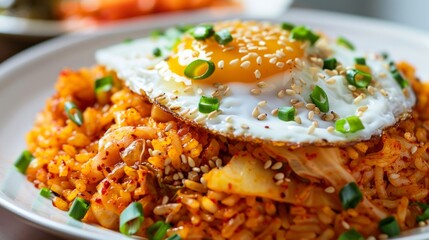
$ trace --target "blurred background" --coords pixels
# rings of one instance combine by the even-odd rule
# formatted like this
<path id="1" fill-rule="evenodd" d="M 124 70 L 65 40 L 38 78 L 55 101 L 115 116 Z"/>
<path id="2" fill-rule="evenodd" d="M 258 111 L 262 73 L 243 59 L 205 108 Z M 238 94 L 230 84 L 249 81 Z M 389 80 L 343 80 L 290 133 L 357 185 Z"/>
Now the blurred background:
<path id="1" fill-rule="evenodd" d="M 0 62 L 26 48 L 45 40 L 67 32 L 84 29 L 95 29 L 130 19 L 162 13 L 169 13 L 177 11 L 192 11 L 200 9 L 215 9 L 215 11 L 230 11 L 268 17 L 273 17 L 283 13 L 289 6 L 330 11 L 365 16 L 387 20 L 423 30 L 429 32 L 429 25 L 425 17 L 429 4 L 428 0 L 411 0 L 407 1 L 399 0 L 298 0 L 177 0 L 0 0 Z"/>

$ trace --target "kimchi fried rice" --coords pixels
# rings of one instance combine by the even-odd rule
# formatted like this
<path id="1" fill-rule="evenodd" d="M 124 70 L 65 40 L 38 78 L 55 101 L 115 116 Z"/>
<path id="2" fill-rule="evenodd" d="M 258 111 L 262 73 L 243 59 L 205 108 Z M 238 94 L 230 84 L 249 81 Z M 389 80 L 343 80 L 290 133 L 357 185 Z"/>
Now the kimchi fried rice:
<path id="1" fill-rule="evenodd" d="M 409 80 L 418 97 L 418 101 L 412 113 L 412 118 L 400 122 L 394 127 L 385 130 L 381 137 L 345 147 L 305 147 L 292 150 L 261 144 L 230 140 L 183 123 L 149 102 L 142 96 L 132 92 L 111 72 L 100 66 L 77 71 L 63 70 L 56 84 L 56 92 L 46 103 L 44 110 L 38 114 L 34 127 L 26 137 L 28 149 L 35 158 L 26 171 L 27 178 L 39 189 L 50 189 L 53 206 L 67 212 L 76 198 L 85 199 L 89 204 L 89 210 L 81 221 L 98 225 L 118 231 L 121 213 L 133 202 L 142 203 L 144 220 L 135 235 L 148 237 L 147 229 L 155 223 L 161 221 L 170 225 L 165 237 L 176 235 L 186 239 L 333 239 L 352 228 L 369 239 L 386 239 L 387 235 L 379 231 L 378 222 L 388 216 L 394 216 L 402 231 L 427 225 L 425 220 L 415 221 L 424 213 L 420 203 L 428 203 L 429 183 L 428 173 L 429 85 L 415 80 L 414 69 L 406 63 L 401 63 L 397 66 Z M 354 180 L 365 198 L 358 207 L 343 210 L 338 196 L 345 179 Z M 267 169 L 263 174 L 272 178 L 273 186 L 280 186 L 286 196 L 276 196 L 276 190 L 258 190 L 258 170 L 249 170 L 248 163 L 253 168 Z M 69 119 L 65 112 L 65 103 L 73 101 L 82 112 L 83 122 L 81 126 Z M 113 76 L 113 89 L 103 94 L 95 94 L 94 81 L 107 76 Z M 284 154 L 306 154 L 308 160 L 287 161 Z M 238 155 L 248 160 L 229 164 L 230 159 Z M 247 188 L 237 188 L 233 181 L 242 181 Z M 223 182 L 228 182 L 229 190 L 219 191 Z M 304 161 L 318 160 L 314 166 Z M 322 164 L 329 165 L 331 169 L 323 168 Z"/>

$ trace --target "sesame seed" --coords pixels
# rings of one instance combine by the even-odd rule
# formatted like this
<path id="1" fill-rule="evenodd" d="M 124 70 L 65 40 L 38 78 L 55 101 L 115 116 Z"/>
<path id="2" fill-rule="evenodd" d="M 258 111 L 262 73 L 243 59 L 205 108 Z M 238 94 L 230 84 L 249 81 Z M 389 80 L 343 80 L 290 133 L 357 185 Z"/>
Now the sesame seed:
<path id="1" fill-rule="evenodd" d="M 191 92 L 192 91 L 192 87 L 190 85 L 188 88 L 187 86 L 184 90 L 184 92 Z"/>
<path id="2" fill-rule="evenodd" d="M 343 221 L 341 222 L 343 227 L 348 230 L 349 228 L 350 230 L 350 226 L 347 222 Z"/>
<path id="3" fill-rule="evenodd" d="M 362 106 L 358 108 L 358 111 L 365 112 L 368 108 L 368 106 Z"/>
<path id="4" fill-rule="evenodd" d="M 272 58 L 273 56 L 273 54 L 264 54 L 263 56 L 266 58 Z"/>
<path id="5" fill-rule="evenodd" d="M 212 119 L 216 117 L 223 112 L 220 110 L 215 110 L 211 112 L 207 115 L 208 119 Z"/>
<path id="6" fill-rule="evenodd" d="M 348 85 L 348 89 L 351 91 L 355 91 L 358 89 L 356 87 L 352 85 Z"/>
<path id="7" fill-rule="evenodd" d="M 388 239 L 388 235 L 386 234 L 381 234 L 377 237 L 379 237 L 379 240 L 387 240 Z"/>
<path id="8" fill-rule="evenodd" d="M 220 60 L 217 65 L 218 65 L 219 70 L 220 69 L 223 69 L 224 67 L 224 61 L 222 60 Z"/>
<path id="9" fill-rule="evenodd" d="M 276 67 L 281 68 L 282 68 L 286 65 L 282 62 L 277 62 L 276 65 Z"/>
<path id="10" fill-rule="evenodd" d="M 269 63 L 271 64 L 275 64 L 277 62 L 277 58 L 275 57 L 273 57 L 269 59 Z"/>
<path id="11" fill-rule="evenodd" d="M 386 78 L 387 77 L 387 73 L 383 72 L 382 72 L 378 74 L 379 78 Z"/>
<path id="12" fill-rule="evenodd" d="M 335 84 L 336 83 L 336 79 L 334 78 L 330 78 L 326 80 L 326 83 L 329 84 Z"/>
<path id="13" fill-rule="evenodd" d="M 274 178 L 277 180 L 281 180 L 285 178 L 285 177 L 284 173 L 278 173 L 274 175 Z"/>
<path id="14" fill-rule="evenodd" d="M 308 110 L 313 110 L 315 108 L 315 104 L 311 103 L 308 103 L 305 105 Z"/>
<path id="15" fill-rule="evenodd" d="M 199 117 L 195 118 L 195 122 L 200 123 L 204 123 L 206 120 L 207 116 L 205 115 L 200 115 Z"/>
<path id="16" fill-rule="evenodd" d="M 164 196 L 162 200 L 162 205 L 164 205 L 168 203 L 169 199 L 169 197 L 168 196 Z"/>
<path id="17" fill-rule="evenodd" d="M 269 49 L 266 47 L 258 47 L 258 50 L 263 51 Z"/>
<path id="18" fill-rule="evenodd" d="M 265 120 L 267 116 L 267 114 L 265 113 L 260 114 L 258 115 L 257 119 L 261 121 L 261 120 Z"/>
<path id="19" fill-rule="evenodd" d="M 313 120 L 314 118 L 314 111 L 309 111 L 308 114 L 308 116 L 307 116 L 309 120 Z"/>
<path id="20" fill-rule="evenodd" d="M 264 169 L 269 169 L 270 168 L 272 164 L 272 160 L 269 160 L 265 162 L 264 165 Z"/>
<path id="21" fill-rule="evenodd" d="M 249 59 L 250 58 L 250 54 L 248 54 L 246 55 L 239 60 L 244 61 L 245 61 Z"/>
<path id="22" fill-rule="evenodd" d="M 257 105 L 260 107 L 263 107 L 267 105 L 267 101 L 265 99 L 264 101 L 260 101 Z"/>
<path id="23" fill-rule="evenodd" d="M 327 77 L 323 74 L 321 73 L 319 73 L 317 74 L 319 78 L 324 79 Z"/>
<path id="24" fill-rule="evenodd" d="M 215 163 L 217 164 L 215 165 L 219 168 L 223 167 L 222 166 L 222 160 L 219 158 L 218 158 Z"/>
<path id="25" fill-rule="evenodd" d="M 231 123 L 232 123 L 233 119 L 232 120 L 232 116 L 227 116 L 225 119 L 226 122 Z"/>
<path id="26" fill-rule="evenodd" d="M 183 164 L 187 164 L 187 159 L 185 155 L 183 154 L 182 153 L 180 157 Z"/>
<path id="27" fill-rule="evenodd" d="M 277 116 L 278 114 L 278 108 L 274 109 L 271 111 L 271 113 L 273 116 Z"/>
<path id="28" fill-rule="evenodd" d="M 201 169 L 197 167 L 193 167 L 192 170 L 193 171 L 198 173 L 201 172 Z"/>
<path id="29" fill-rule="evenodd" d="M 257 85 L 259 88 L 263 88 L 267 87 L 267 83 L 263 81 L 261 81 L 257 83 Z"/>
<path id="30" fill-rule="evenodd" d="M 259 89 L 251 89 L 250 92 L 252 95 L 260 95 L 262 91 Z"/>
<path id="31" fill-rule="evenodd" d="M 323 190 L 327 193 L 334 193 L 335 192 L 335 188 L 332 186 L 330 186 L 326 188 Z"/>
<path id="32" fill-rule="evenodd" d="M 300 117 L 299 116 L 295 116 L 294 121 L 298 123 L 298 124 L 302 124 L 302 121 Z"/>
<path id="33" fill-rule="evenodd" d="M 384 89 L 380 89 L 380 93 L 384 96 L 388 96 L 388 94 L 386 90 Z"/>
<path id="34" fill-rule="evenodd" d="M 229 62 L 230 65 L 234 65 L 238 63 L 239 61 L 239 59 L 234 59 Z"/>
<path id="35" fill-rule="evenodd" d="M 215 168 L 216 166 L 213 160 L 209 160 L 209 164 L 210 168 Z"/>
<path id="36" fill-rule="evenodd" d="M 361 93 L 360 95 L 353 100 L 354 105 L 355 104 L 359 104 L 363 99 L 363 97 Z"/>
<path id="37" fill-rule="evenodd" d="M 292 105 L 296 108 L 300 108 L 305 106 L 305 103 L 303 102 L 298 102 Z"/>
<path id="38" fill-rule="evenodd" d="M 242 68 L 248 68 L 250 65 L 250 61 L 244 61 L 246 62 L 242 62 L 240 66 Z"/>
<path id="39" fill-rule="evenodd" d="M 248 53 L 248 50 L 246 49 L 239 49 L 239 53 Z"/>
<path id="40" fill-rule="evenodd" d="M 259 116 L 260 112 L 259 113 L 259 108 L 257 107 L 255 107 L 252 112 L 252 116 L 256 118 L 257 117 Z"/>
<path id="41" fill-rule="evenodd" d="M 232 46 L 225 48 L 221 51 L 225 52 L 233 50 L 235 48 Z"/>
<path id="42" fill-rule="evenodd" d="M 261 46 L 265 46 L 266 44 L 266 42 L 264 41 L 259 41 L 258 45 L 259 44 Z"/>
<path id="43" fill-rule="evenodd" d="M 247 124 L 243 124 L 242 123 L 241 128 L 246 130 L 250 128 L 249 127 Z"/>
<path id="44" fill-rule="evenodd" d="M 285 90 L 280 90 L 277 95 L 280 99 L 281 98 L 284 97 L 286 93 L 285 94 Z"/>
<path id="45" fill-rule="evenodd" d="M 313 134 L 316 128 L 315 124 L 312 124 L 308 129 L 308 134 Z"/>
<path id="46" fill-rule="evenodd" d="M 333 126 L 329 126 L 327 129 L 328 132 L 330 133 L 334 132 L 335 128 Z"/>
<path id="47" fill-rule="evenodd" d="M 283 167 L 283 163 L 281 162 L 277 162 L 270 168 L 273 170 L 278 170 L 282 168 Z"/>
<path id="48" fill-rule="evenodd" d="M 418 150 L 417 146 L 412 146 L 411 149 L 411 154 L 417 153 L 415 152 Z"/>
<path id="49" fill-rule="evenodd" d="M 286 181 L 283 179 L 279 179 L 281 180 L 276 181 L 275 185 L 276 183 L 276 185 L 280 185 L 284 183 Z"/>
<path id="50" fill-rule="evenodd" d="M 285 92 L 287 95 L 294 96 L 296 93 L 296 91 L 291 89 L 286 89 Z"/>
<path id="51" fill-rule="evenodd" d="M 165 174 L 165 175 L 169 175 L 169 174 L 171 170 L 171 169 L 170 165 L 167 165 L 164 170 Z"/>
<path id="52" fill-rule="evenodd" d="M 290 52 L 293 52 L 294 50 L 292 47 L 288 46 L 284 48 L 286 49 L 286 50 Z"/>
<path id="53" fill-rule="evenodd" d="M 375 240 L 377 239 L 373 236 L 369 236 L 366 240 Z"/>
<path id="54" fill-rule="evenodd" d="M 203 90 L 200 88 L 197 89 L 197 94 L 202 95 L 203 94 Z"/>
<path id="55" fill-rule="evenodd" d="M 195 167 L 195 161 L 190 157 L 188 157 L 188 164 L 191 168 Z"/>
<path id="56" fill-rule="evenodd" d="M 184 179 L 184 174 L 182 172 L 178 172 L 179 179 Z"/>
<path id="57" fill-rule="evenodd" d="M 175 181 L 179 179 L 179 176 L 176 172 L 173 176 L 173 180 L 175 180 Z"/>
<path id="58" fill-rule="evenodd" d="M 251 57 L 259 57 L 258 53 L 254 52 L 250 52 L 247 54 Z"/>
<path id="59" fill-rule="evenodd" d="M 169 124 L 168 122 L 164 130 L 167 132 L 172 129 L 173 125 L 170 121 Z"/>
<path id="60" fill-rule="evenodd" d="M 167 157 L 164 162 L 164 166 L 166 166 L 170 164 L 171 164 L 172 159 L 171 161 L 171 159 Z"/>
<path id="61" fill-rule="evenodd" d="M 254 74 L 256 78 L 256 79 L 260 79 L 261 75 L 260 71 L 257 69 L 254 71 Z"/>

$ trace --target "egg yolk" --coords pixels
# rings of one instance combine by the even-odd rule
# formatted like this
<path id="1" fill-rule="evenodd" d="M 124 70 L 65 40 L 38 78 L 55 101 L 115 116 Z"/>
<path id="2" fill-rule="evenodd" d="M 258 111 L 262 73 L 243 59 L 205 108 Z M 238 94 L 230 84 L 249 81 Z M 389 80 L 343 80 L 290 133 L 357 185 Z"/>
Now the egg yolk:
<path id="1" fill-rule="evenodd" d="M 194 80 L 200 83 L 219 83 L 224 84 L 230 82 L 258 82 L 273 75 L 290 70 L 294 67 L 294 61 L 289 61 L 298 58 L 302 58 L 304 54 L 303 46 L 303 42 L 289 40 L 289 32 L 277 26 L 253 22 L 232 22 L 215 25 L 215 31 L 228 29 L 234 39 L 226 45 L 219 44 L 213 37 L 203 40 L 197 40 L 188 34 L 183 37 L 173 50 L 174 54 L 167 61 L 171 71 L 176 74 L 184 77 L 184 71 L 188 64 L 194 60 L 199 59 L 203 59 L 213 62 L 215 66 L 215 70 L 211 76 L 201 80 Z"/>

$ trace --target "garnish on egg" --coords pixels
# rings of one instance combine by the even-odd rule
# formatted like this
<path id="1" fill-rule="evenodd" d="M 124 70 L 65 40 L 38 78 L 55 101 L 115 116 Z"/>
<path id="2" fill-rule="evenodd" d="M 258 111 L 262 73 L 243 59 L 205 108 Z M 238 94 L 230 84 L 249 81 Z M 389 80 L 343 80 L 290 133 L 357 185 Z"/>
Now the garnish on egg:
<path id="1" fill-rule="evenodd" d="M 196 80 L 199 80 L 207 78 L 211 76 L 215 70 L 215 66 L 213 62 L 205 60 L 199 59 L 197 59 L 190 63 L 184 70 L 184 75 L 189 78 Z"/>
<path id="2" fill-rule="evenodd" d="M 346 73 L 346 78 L 349 83 L 354 86 L 358 88 L 366 88 L 371 83 L 372 79 L 372 78 L 371 74 L 355 69 L 348 69 Z"/>
<path id="3" fill-rule="evenodd" d="M 320 87 L 316 85 L 310 95 L 311 100 L 320 110 L 320 111 L 325 113 L 329 111 L 329 102 L 328 97 L 325 91 Z"/>
<path id="4" fill-rule="evenodd" d="M 359 117 L 355 116 L 350 116 L 345 118 L 339 119 L 335 122 L 335 130 L 342 133 L 354 133 L 365 128 L 361 121 Z"/>

